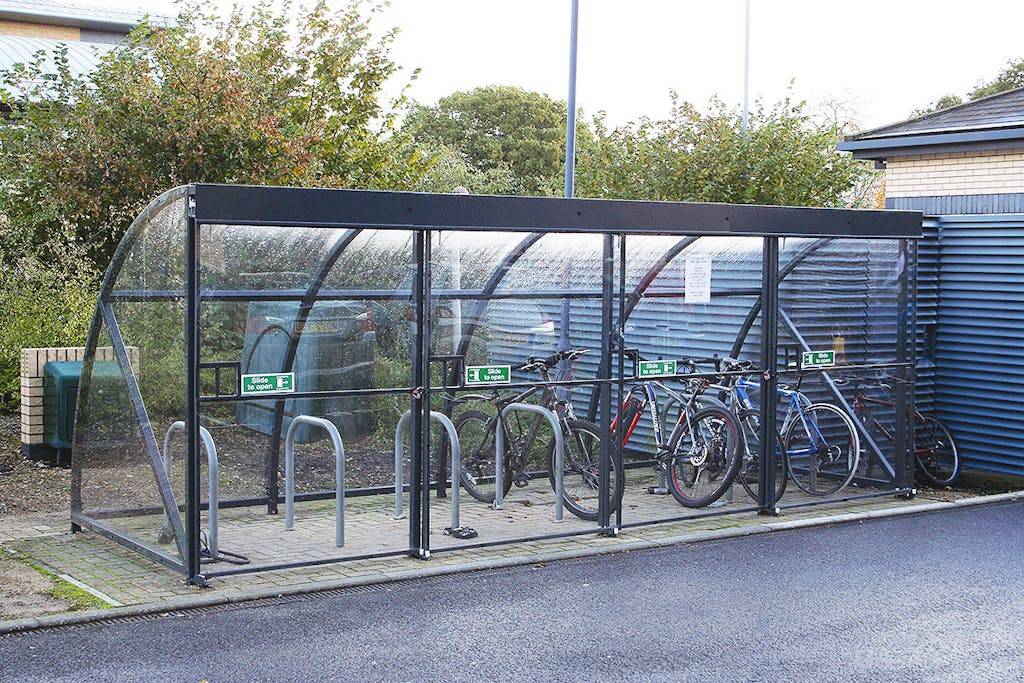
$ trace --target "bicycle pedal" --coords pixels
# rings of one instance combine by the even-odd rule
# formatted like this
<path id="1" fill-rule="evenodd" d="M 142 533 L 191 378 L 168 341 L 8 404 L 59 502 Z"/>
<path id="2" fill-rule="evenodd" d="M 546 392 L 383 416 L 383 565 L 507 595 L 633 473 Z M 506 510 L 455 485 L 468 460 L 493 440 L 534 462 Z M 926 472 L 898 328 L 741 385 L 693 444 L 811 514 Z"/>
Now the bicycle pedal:
<path id="1" fill-rule="evenodd" d="M 475 538 L 478 536 L 478 532 L 473 528 L 466 526 L 462 526 L 457 528 L 447 527 L 443 529 L 444 534 L 460 540 L 465 540 Z"/>

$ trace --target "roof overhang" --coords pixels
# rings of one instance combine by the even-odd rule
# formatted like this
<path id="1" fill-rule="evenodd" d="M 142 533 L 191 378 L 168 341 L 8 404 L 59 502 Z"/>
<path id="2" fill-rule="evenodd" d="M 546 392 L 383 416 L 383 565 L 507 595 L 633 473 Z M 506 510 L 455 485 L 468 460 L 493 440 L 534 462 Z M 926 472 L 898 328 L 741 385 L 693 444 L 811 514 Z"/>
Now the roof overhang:
<path id="1" fill-rule="evenodd" d="M 838 150 L 852 152 L 854 158 L 878 160 L 903 156 L 923 154 L 938 154 L 950 152 L 1016 148 L 1024 147 L 1024 127 L 938 133 L 859 139 L 847 139 L 835 145 Z"/>
<path id="2" fill-rule="evenodd" d="M 113 11 L 93 12 L 71 6 L 60 11 L 43 6 L 8 7 L 0 8 L 0 18 L 5 20 L 61 26 L 90 30 L 114 32 L 127 34 L 147 18 L 155 26 L 168 26 L 171 22 L 167 17 L 124 11 Z"/>
<path id="3" fill-rule="evenodd" d="M 441 194 L 356 190 L 205 184 L 191 185 L 194 217 L 198 224 L 259 225 L 304 227 L 547 232 L 626 234 L 771 236 L 790 237 L 921 238 L 922 214 L 917 211 L 875 210 L 648 201 Z"/>

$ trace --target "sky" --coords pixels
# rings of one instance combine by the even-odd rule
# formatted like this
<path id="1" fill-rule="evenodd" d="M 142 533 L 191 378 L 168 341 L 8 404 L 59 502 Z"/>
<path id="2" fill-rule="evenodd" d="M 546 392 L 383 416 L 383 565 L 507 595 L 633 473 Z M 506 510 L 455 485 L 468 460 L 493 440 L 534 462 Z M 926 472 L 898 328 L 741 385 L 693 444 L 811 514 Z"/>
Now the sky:
<path id="1" fill-rule="evenodd" d="M 751 99 L 777 100 L 789 93 L 811 103 L 840 102 L 863 129 L 903 119 L 916 109 L 949 92 L 964 93 L 980 80 L 993 77 L 1010 58 L 1024 57 L 1020 28 L 1024 23 L 1024 2 L 1004 0 L 751 0 Z M 588 113 L 604 111 L 613 124 L 643 116 L 662 117 L 670 109 L 670 90 L 699 105 L 714 95 L 735 106 L 742 101 L 744 0 L 580 0 L 577 103 Z M 378 25 L 400 27 L 392 56 L 400 65 L 423 70 L 410 95 L 427 104 L 450 92 L 490 84 L 513 84 L 564 99 L 568 80 L 569 0 L 393 0 Z M 171 0 L 107 0 L 105 5 L 174 13 Z M 231 0 L 217 0 L 229 8 Z"/>

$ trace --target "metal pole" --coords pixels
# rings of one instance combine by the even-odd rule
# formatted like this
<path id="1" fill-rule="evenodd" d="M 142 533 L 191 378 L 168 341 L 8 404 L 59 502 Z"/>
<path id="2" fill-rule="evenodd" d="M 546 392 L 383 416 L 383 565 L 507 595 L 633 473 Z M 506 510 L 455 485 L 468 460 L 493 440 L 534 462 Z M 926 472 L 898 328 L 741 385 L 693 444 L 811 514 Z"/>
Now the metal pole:
<path id="1" fill-rule="evenodd" d="M 421 514 L 422 508 L 421 487 L 423 478 L 422 455 L 422 424 L 424 420 L 422 379 L 424 366 L 423 349 L 424 321 L 424 298 L 423 294 L 424 272 L 423 232 L 417 231 L 414 236 L 415 279 L 412 305 L 414 313 L 413 368 L 411 403 L 410 409 L 412 413 L 410 469 L 409 544 L 410 556 L 421 557 Z"/>
<path id="2" fill-rule="evenodd" d="M 623 232 L 619 237 L 619 296 L 618 319 L 616 329 L 617 363 L 618 383 L 617 381 L 616 407 L 622 406 L 624 393 L 625 355 L 624 351 L 625 341 L 624 329 L 626 316 L 626 236 Z M 617 476 L 625 477 L 622 430 L 624 429 L 621 419 L 617 423 L 615 438 L 615 451 L 617 468 Z M 622 525 L 622 501 L 617 501 L 615 524 L 616 533 Z"/>
<path id="3" fill-rule="evenodd" d="M 749 59 L 750 51 L 750 0 L 745 0 L 744 57 L 743 96 L 742 131 L 746 133 L 749 126 L 749 67 L 750 63 Z"/>
<path id="4" fill-rule="evenodd" d="M 608 234 L 604 236 L 602 267 L 602 343 L 598 379 L 611 379 L 611 360 L 613 328 L 614 280 L 614 235 Z M 598 522 L 601 528 L 609 528 L 609 513 L 611 452 L 612 448 L 608 438 L 602 438 L 600 452 Z M 611 384 L 603 383 L 597 388 L 600 394 L 598 427 L 600 434 L 611 436 Z"/>
<path id="5" fill-rule="evenodd" d="M 897 373 L 897 380 L 894 384 L 895 420 L 894 457 L 896 461 L 897 471 L 895 482 L 898 488 L 908 488 L 913 486 L 913 473 L 909 465 L 913 459 L 913 451 L 908 448 L 908 421 L 910 414 L 907 409 L 908 403 L 907 381 L 910 374 L 902 366 Z M 901 364 L 909 361 L 909 283 L 908 272 L 910 267 L 909 258 L 908 240 L 899 240 L 898 263 L 902 271 L 899 275 L 897 305 L 896 361 Z"/>
<path id="6" fill-rule="evenodd" d="M 200 514 L 201 502 L 199 460 L 200 447 L 199 442 L 199 395 L 200 391 L 199 374 L 199 291 L 200 287 L 199 238 L 199 227 L 195 221 L 194 198 L 190 198 L 187 203 L 187 216 L 185 254 L 187 301 L 185 316 L 186 379 L 185 415 L 187 443 L 186 542 L 186 570 L 188 583 L 206 585 L 200 574 Z"/>
<path id="7" fill-rule="evenodd" d="M 422 347 L 421 354 L 421 375 L 418 381 L 422 394 L 420 401 L 419 422 L 417 426 L 421 431 L 420 443 L 416 455 L 421 461 L 421 503 L 420 558 L 429 559 L 430 543 L 430 461 L 431 423 L 429 414 L 431 407 L 431 381 L 430 370 L 432 291 L 431 272 L 433 231 L 425 230 L 422 234 L 422 252 L 423 264 L 421 288 L 421 329 L 420 342 Z"/>
<path id="8" fill-rule="evenodd" d="M 566 127 L 565 189 L 564 189 L 565 197 L 570 198 L 574 196 L 575 140 L 576 116 L 576 88 L 579 0 L 572 0 L 571 5 L 570 40 L 569 75 Z"/>
<path id="9" fill-rule="evenodd" d="M 762 514 L 776 514 L 775 487 L 777 400 L 777 351 L 778 331 L 777 326 L 778 304 L 778 237 L 764 237 L 762 273 L 761 349 L 760 358 L 762 368 L 759 437 L 761 447 L 759 475 L 758 505 Z"/>

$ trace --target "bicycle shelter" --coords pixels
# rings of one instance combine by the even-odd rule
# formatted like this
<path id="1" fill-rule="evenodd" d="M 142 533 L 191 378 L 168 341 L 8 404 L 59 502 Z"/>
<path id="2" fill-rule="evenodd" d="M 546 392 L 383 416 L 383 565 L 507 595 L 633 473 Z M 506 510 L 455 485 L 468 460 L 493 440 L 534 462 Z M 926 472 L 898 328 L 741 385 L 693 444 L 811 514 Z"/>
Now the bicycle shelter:
<path id="1" fill-rule="evenodd" d="M 913 435 L 907 420 L 913 408 L 916 240 L 922 236 L 919 212 L 433 194 L 196 184 L 171 190 L 152 202 L 127 231 L 105 275 L 89 336 L 79 395 L 72 464 L 72 528 L 93 530 L 181 573 L 200 586 L 215 576 L 397 555 L 429 558 L 432 553 L 582 534 L 609 533 L 658 522 L 763 513 L 860 497 L 913 493 Z M 660 425 L 673 424 L 694 392 L 703 404 L 732 405 L 729 389 L 739 382 L 749 401 L 743 472 L 720 499 L 702 508 L 683 507 L 664 491 L 654 438 Z M 859 442 L 849 484 L 831 491 L 838 475 L 781 446 L 799 438 L 808 405 L 835 405 L 835 420 L 814 428 L 827 436 L 848 420 Z M 512 483 L 499 508 L 466 492 L 450 496 L 458 465 L 485 493 L 496 477 L 480 469 L 499 408 L 518 401 L 544 409 L 504 411 L 506 477 Z M 573 467 L 571 438 L 565 438 L 564 500 L 594 512 L 555 519 L 554 432 L 549 419 L 571 420 L 578 442 L 597 457 L 593 469 Z M 616 416 L 633 387 L 643 388 L 659 402 L 653 418 L 648 406 L 631 431 Z M 282 520 L 285 435 L 296 511 L 292 530 Z M 570 349 L 587 352 L 551 365 L 547 381 L 529 362 Z M 214 511 L 210 508 L 207 436 L 217 449 Z M 450 433 L 438 412 L 457 427 L 461 457 L 450 458 Z M 408 410 L 408 425 L 408 448 L 396 447 L 396 426 Z M 800 481 L 774 500 L 779 477 Z M 204 537 L 212 513 L 216 521 L 217 548 Z M 103 347 L 113 347 L 115 362 L 96 360 Z M 750 361 L 723 367 L 722 358 Z"/>

